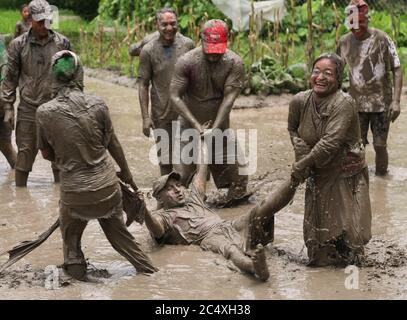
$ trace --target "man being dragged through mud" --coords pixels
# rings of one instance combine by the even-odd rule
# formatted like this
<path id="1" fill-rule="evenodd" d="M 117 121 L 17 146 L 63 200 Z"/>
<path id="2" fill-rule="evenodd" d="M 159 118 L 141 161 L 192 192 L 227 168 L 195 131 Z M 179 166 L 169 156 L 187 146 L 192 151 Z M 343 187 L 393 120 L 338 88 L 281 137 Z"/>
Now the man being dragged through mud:
<path id="1" fill-rule="evenodd" d="M 184 36 L 177 32 L 178 28 L 177 16 L 174 10 L 170 8 L 163 8 L 158 11 L 156 15 L 159 37 L 154 38 L 141 49 L 138 77 L 139 98 L 143 122 L 143 132 L 145 136 L 150 137 L 150 129 L 158 129 L 162 130 L 166 133 L 167 137 L 160 145 L 158 156 L 161 175 L 167 174 L 173 171 L 172 158 L 174 135 L 172 128 L 173 122 L 177 120 L 178 114 L 172 109 L 169 93 L 170 84 L 175 64 L 178 58 L 195 47 L 192 40 Z M 151 82 L 151 117 L 149 113 L 149 95 L 148 90 Z M 157 144 L 163 137 L 155 135 Z"/>
<path id="2" fill-rule="evenodd" d="M 352 0 L 351 4 L 355 6 L 351 14 L 352 19 L 351 32 L 343 36 L 338 43 L 337 52 L 349 66 L 350 89 L 349 93 L 355 100 L 357 104 L 362 137 L 364 144 L 368 144 L 368 137 L 369 125 L 373 135 L 373 146 L 376 154 L 375 161 L 375 175 L 382 176 L 388 174 L 388 161 L 387 140 L 390 126 L 390 122 L 394 122 L 400 114 L 400 102 L 403 79 L 403 73 L 395 45 L 389 36 L 382 31 L 367 27 L 370 19 L 368 12 L 368 4 L 362 0 Z"/>
<path id="3" fill-rule="evenodd" d="M 83 71 L 78 57 L 72 52 L 64 50 L 54 55 L 52 59 L 53 91 L 54 99 L 38 108 L 37 112 L 38 146 L 44 158 L 51 161 L 55 161 L 61 171 L 60 202 L 60 214 L 59 221 L 63 240 L 64 262 L 64 267 L 68 274 L 79 280 L 86 280 L 86 273 L 87 267 L 84 255 L 81 249 L 81 238 L 88 221 L 94 219 L 98 220 L 106 236 L 114 249 L 134 265 L 138 272 L 149 273 L 156 271 L 147 255 L 142 250 L 127 229 L 123 221 L 122 196 L 114 166 L 109 156 L 107 150 L 122 170 L 119 174 L 122 181 L 134 184 L 123 150 L 115 134 L 108 110 L 103 100 L 95 96 L 88 95 L 83 93 Z"/>
<path id="4" fill-rule="evenodd" d="M 193 158 L 191 163 L 184 158 L 184 149 L 189 143 L 188 139 L 184 140 L 183 135 L 193 129 L 199 134 L 203 134 L 203 124 L 211 121 L 211 129 L 213 133 L 213 141 L 211 151 L 211 162 L 209 168 L 217 188 L 229 188 L 225 203 L 220 206 L 229 206 L 234 205 L 248 197 L 247 188 L 248 176 L 241 172 L 239 166 L 238 155 L 240 151 L 237 140 L 230 129 L 230 115 L 234 102 L 240 93 L 244 83 L 244 68 L 242 60 L 238 55 L 227 49 L 228 29 L 226 23 L 220 20 L 210 20 L 204 24 L 201 35 L 202 46 L 187 53 L 178 60 L 171 83 L 171 100 L 174 107 L 180 114 L 181 148 L 181 182 L 187 185 L 196 168 Z M 232 141 L 234 148 L 228 148 Z M 220 144 L 220 148 L 215 147 Z"/>
<path id="5" fill-rule="evenodd" d="M 153 185 L 153 195 L 157 200 L 161 209 L 153 212 L 147 212 L 145 219 L 146 225 L 152 235 L 159 243 L 188 245 L 192 244 L 198 245 L 205 250 L 209 250 L 222 255 L 233 262 L 240 270 L 256 276 L 261 280 L 266 281 L 269 277 L 269 271 L 267 266 L 264 246 L 273 241 L 274 235 L 274 214 L 290 202 L 295 192 L 295 185 L 290 180 L 284 183 L 264 201 L 249 212 L 232 221 L 221 219 L 219 215 L 207 207 L 204 202 L 207 181 L 208 153 L 206 143 L 202 142 L 200 150 L 203 157 L 188 189 L 182 186 L 180 173 L 174 172 L 160 177 Z"/>

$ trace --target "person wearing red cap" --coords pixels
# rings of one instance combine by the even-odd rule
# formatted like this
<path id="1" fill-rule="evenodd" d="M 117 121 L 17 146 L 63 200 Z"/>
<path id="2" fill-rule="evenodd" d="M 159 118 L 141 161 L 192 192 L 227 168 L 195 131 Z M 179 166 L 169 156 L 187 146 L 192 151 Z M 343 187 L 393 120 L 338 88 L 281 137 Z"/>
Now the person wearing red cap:
<path id="1" fill-rule="evenodd" d="M 158 36 L 154 36 L 154 34 L 145 40 L 149 42 L 142 48 L 140 55 L 140 60 L 138 72 L 138 79 L 139 99 L 143 122 L 143 132 L 146 137 L 150 137 L 150 129 L 160 129 L 165 131 L 168 137 L 167 142 L 161 143 L 158 155 L 161 175 L 170 173 L 173 169 L 172 158 L 173 142 L 172 122 L 176 120 L 178 115 L 172 108 L 169 95 L 169 88 L 175 64 L 178 58 L 195 47 L 191 39 L 182 35 L 178 31 L 178 24 L 176 12 L 170 8 L 163 8 L 157 11 L 156 18 L 157 22 Z M 157 142 L 161 141 L 158 131 L 154 131 L 155 138 Z M 149 114 L 149 89 L 151 83 L 150 97 L 151 99 L 151 114 Z"/>
<path id="2" fill-rule="evenodd" d="M 369 143 L 367 137 L 370 125 L 373 136 L 373 144 L 376 155 L 376 175 L 386 175 L 388 171 L 388 162 L 387 139 L 390 126 L 390 122 L 394 122 L 400 114 L 400 101 L 403 81 L 401 64 L 394 43 L 386 33 L 380 30 L 368 27 L 369 21 L 369 8 L 366 2 L 362 0 L 352 0 L 349 15 L 351 32 L 343 36 L 338 43 L 337 52 L 349 66 L 350 89 L 349 93 L 356 101 L 358 108 L 362 137 L 365 145 Z"/>
<path id="3" fill-rule="evenodd" d="M 171 100 L 175 109 L 179 112 L 180 118 L 181 133 L 190 128 L 196 129 L 200 134 L 204 133 L 204 124 L 211 123 L 210 131 L 216 137 L 218 133 L 227 137 L 229 144 L 233 143 L 236 151 L 238 146 L 236 140 L 228 129 L 230 125 L 230 114 L 235 100 L 241 92 L 244 80 L 244 68 L 242 60 L 237 54 L 227 49 L 228 29 L 226 23 L 220 20 L 210 20 L 204 24 L 201 34 L 202 46 L 187 53 L 179 59 L 176 65 L 170 88 Z M 224 138 L 219 150 L 213 144 L 212 159 L 209 168 L 217 188 L 229 188 L 226 200 L 227 206 L 246 198 L 248 175 L 240 175 L 237 157 L 229 152 Z M 196 168 L 195 164 L 188 164 L 181 158 L 181 169 L 182 181 L 186 186 Z M 181 140 L 181 147 L 185 146 Z"/>

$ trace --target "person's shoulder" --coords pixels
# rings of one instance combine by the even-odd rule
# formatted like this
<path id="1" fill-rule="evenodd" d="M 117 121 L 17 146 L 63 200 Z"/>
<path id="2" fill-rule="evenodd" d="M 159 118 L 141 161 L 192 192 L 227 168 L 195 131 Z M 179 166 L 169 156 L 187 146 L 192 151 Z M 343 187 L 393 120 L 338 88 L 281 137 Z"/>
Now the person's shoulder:
<path id="1" fill-rule="evenodd" d="M 189 46 L 194 44 L 193 40 L 190 38 L 180 33 L 177 33 L 176 38 L 177 42 L 178 40 L 179 42 Z"/>
<path id="2" fill-rule="evenodd" d="M 376 38 L 380 40 L 384 40 L 390 37 L 389 36 L 386 32 L 385 32 L 379 29 L 373 28 L 369 28 L 371 32 Z"/>
<path id="3" fill-rule="evenodd" d="M 227 49 L 225 54 L 224 56 L 224 60 L 229 61 L 232 63 L 237 64 L 243 64 L 243 60 L 242 59 L 238 54 L 233 51 L 229 49 Z"/>
<path id="4" fill-rule="evenodd" d="M 26 32 L 15 38 L 10 42 L 9 47 L 12 50 L 16 50 L 20 49 L 25 46 L 28 43 L 29 33 L 30 32 Z"/>
<path id="5" fill-rule="evenodd" d="M 352 32 L 349 32 L 343 35 L 339 38 L 338 44 L 342 44 L 350 41 L 352 36 L 353 36 Z"/>
<path id="6" fill-rule="evenodd" d="M 178 59 L 177 64 L 188 65 L 197 63 L 198 64 L 200 63 L 202 56 L 202 49 L 201 47 L 190 50 L 179 58 Z"/>
<path id="7" fill-rule="evenodd" d="M 102 108 L 108 108 L 104 100 L 100 97 L 96 95 L 90 94 L 84 94 L 84 97 L 86 102 L 89 107 L 93 107 L 98 106 Z"/>
<path id="8" fill-rule="evenodd" d="M 37 118 L 41 118 L 47 115 L 48 115 L 58 109 L 58 104 L 59 104 L 57 99 L 53 99 L 39 106 L 36 111 L 36 116 Z"/>
<path id="9" fill-rule="evenodd" d="M 54 35 L 54 40 L 59 43 L 61 43 L 65 45 L 69 45 L 70 43 L 70 42 L 69 38 L 62 34 L 58 32 L 54 31 L 52 31 Z"/>
<path id="10" fill-rule="evenodd" d="M 294 95 L 293 99 L 292 97 L 292 102 L 302 102 L 310 97 L 311 93 L 312 93 L 312 89 L 307 89 L 309 90 L 302 91 Z"/>

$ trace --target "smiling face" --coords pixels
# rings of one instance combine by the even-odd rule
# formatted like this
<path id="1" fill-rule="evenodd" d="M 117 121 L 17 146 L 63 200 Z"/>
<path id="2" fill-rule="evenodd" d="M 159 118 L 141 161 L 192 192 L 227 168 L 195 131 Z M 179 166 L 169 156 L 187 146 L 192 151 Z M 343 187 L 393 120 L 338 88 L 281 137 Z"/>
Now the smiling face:
<path id="1" fill-rule="evenodd" d="M 28 6 L 24 6 L 21 11 L 21 15 L 24 20 L 28 20 L 29 16 L 29 11 Z"/>
<path id="2" fill-rule="evenodd" d="M 166 12 L 159 15 L 159 19 L 157 21 L 157 28 L 160 34 L 161 38 L 165 41 L 169 43 L 171 43 L 174 41 L 178 28 L 177 18 L 176 15 L 170 12 Z"/>
<path id="3" fill-rule="evenodd" d="M 328 96 L 333 93 L 338 89 L 338 84 L 336 72 L 336 67 L 335 63 L 328 59 L 320 59 L 315 65 L 313 69 L 310 81 L 311 87 L 314 91 L 319 97 L 324 97 Z"/>
<path id="4" fill-rule="evenodd" d="M 176 207 L 180 207 L 185 205 L 185 198 L 184 194 L 185 188 L 181 183 L 181 182 L 175 179 L 171 178 L 167 181 L 165 188 L 163 188 L 159 194 L 158 199 L 162 206 L 167 209 Z"/>

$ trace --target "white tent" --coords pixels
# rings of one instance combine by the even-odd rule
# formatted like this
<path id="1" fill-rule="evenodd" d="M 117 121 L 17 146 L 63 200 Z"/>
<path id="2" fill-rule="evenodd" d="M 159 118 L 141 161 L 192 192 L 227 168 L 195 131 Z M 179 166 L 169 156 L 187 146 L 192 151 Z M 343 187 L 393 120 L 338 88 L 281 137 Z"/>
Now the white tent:
<path id="1" fill-rule="evenodd" d="M 250 14 L 252 13 L 252 2 L 248 0 L 212 0 L 213 4 L 229 18 L 233 21 L 233 29 L 237 31 L 243 31 L 249 29 Z M 261 16 L 262 11 L 264 21 L 273 21 L 277 19 L 281 20 L 286 13 L 284 4 L 285 0 L 272 0 L 270 1 L 263 1 L 253 2 L 254 12 L 257 17 L 257 23 L 260 24 Z"/>

